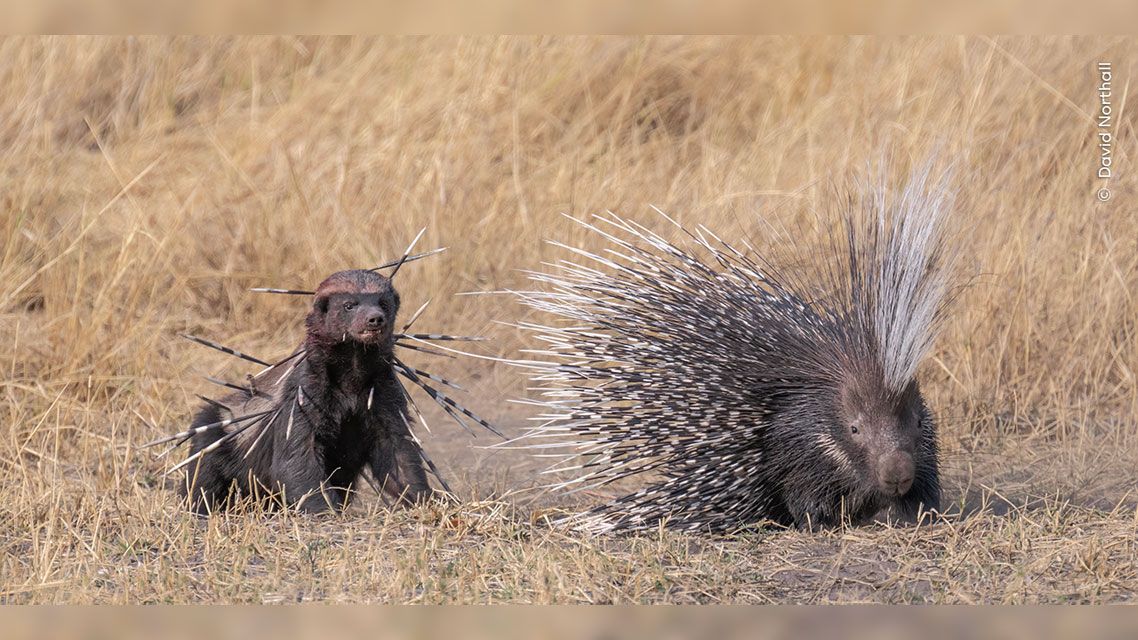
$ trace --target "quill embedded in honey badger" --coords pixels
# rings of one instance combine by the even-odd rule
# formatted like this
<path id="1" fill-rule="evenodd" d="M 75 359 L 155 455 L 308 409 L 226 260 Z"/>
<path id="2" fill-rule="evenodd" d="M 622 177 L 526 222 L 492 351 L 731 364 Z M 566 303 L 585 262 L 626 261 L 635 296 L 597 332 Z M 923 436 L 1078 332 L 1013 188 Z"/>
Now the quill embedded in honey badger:
<path id="1" fill-rule="evenodd" d="M 147 444 L 191 441 L 191 455 L 167 473 L 187 469 L 182 491 L 193 509 L 201 514 L 227 507 L 235 497 L 271 497 L 307 512 L 346 507 L 361 474 L 367 469 L 378 492 L 397 504 L 414 504 L 432 495 L 426 472 L 434 474 L 445 491 L 450 490 L 410 429 L 409 405 L 418 412 L 399 375 L 421 388 L 467 431 L 466 418 L 499 435 L 494 427 L 427 382 L 457 388 L 453 382 L 407 365 L 395 353 L 396 346 L 438 354 L 424 343 L 440 340 L 473 340 L 478 338 L 406 332 L 426 307 L 421 307 L 398 333 L 393 329 L 401 300 L 391 281 L 403 264 L 441 250 L 410 256 L 410 247 L 399 261 L 371 269 L 343 271 L 330 275 L 313 291 L 258 289 L 267 292 L 312 296 L 303 345 L 274 365 L 203 339 L 185 336 L 193 341 L 267 367 L 241 385 L 214 380 L 233 391 L 219 400 L 205 399 L 189 430 Z M 395 267 L 387 278 L 376 272 L 386 267 Z"/>

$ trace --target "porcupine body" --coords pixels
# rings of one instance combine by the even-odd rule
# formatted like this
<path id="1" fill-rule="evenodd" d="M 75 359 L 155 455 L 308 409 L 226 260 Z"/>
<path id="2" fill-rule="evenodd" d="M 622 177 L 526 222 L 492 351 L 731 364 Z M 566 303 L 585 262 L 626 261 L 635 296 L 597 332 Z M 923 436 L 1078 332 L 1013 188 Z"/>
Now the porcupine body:
<path id="1" fill-rule="evenodd" d="M 465 418 L 501 436 L 494 427 L 433 386 L 437 384 L 458 388 L 453 382 L 405 364 L 395 353 L 396 346 L 436 354 L 442 353 L 425 345 L 431 341 L 477 339 L 450 335 L 405 333 L 427 306 L 421 307 L 397 334 L 393 327 L 401 301 L 390 280 L 404 262 L 438 253 L 441 249 L 410 257 L 410 249 L 399 261 L 369 270 L 341 271 L 326 278 L 314 292 L 262 288 L 257 291 L 313 296 L 303 344 L 291 355 L 274 365 L 200 338 L 193 341 L 266 366 L 244 386 L 221 382 L 235 391 L 217 401 L 206 398 L 190 429 L 148 444 L 191 440 L 191 455 L 167 473 L 187 469 L 182 491 L 192 509 L 203 514 L 229 507 L 236 499 L 253 497 L 315 513 L 346 506 L 365 471 L 384 497 L 401 506 L 419 502 L 432 494 L 426 471 L 432 472 L 447 493 L 449 488 L 411 431 L 409 407 L 419 412 L 399 377 L 416 385 L 466 429 Z M 390 277 L 380 276 L 375 270 L 396 266 Z"/>
<path id="2" fill-rule="evenodd" d="M 558 317 L 560 322 L 522 325 L 545 343 L 545 360 L 530 362 L 546 421 L 522 437 L 530 447 L 566 455 L 553 469 L 574 473 L 559 488 L 596 487 L 639 473 L 653 476 L 646 487 L 571 520 L 592 531 L 642 530 L 660 526 L 721 531 L 766 521 L 803 528 L 865 522 L 887 507 L 908 518 L 940 506 L 936 429 L 914 376 L 941 323 L 953 256 L 943 232 L 951 197 L 941 182 L 930 184 L 927 172 L 918 175 L 894 198 L 881 189 L 853 206 L 825 277 L 812 279 L 773 265 L 749 248 L 744 252 L 700 226 L 684 248 L 641 226 L 610 213 L 584 225 L 610 244 L 597 254 L 565 246 L 584 259 L 560 261 L 550 272 L 530 274 L 546 289 L 520 293 L 525 304 Z"/>

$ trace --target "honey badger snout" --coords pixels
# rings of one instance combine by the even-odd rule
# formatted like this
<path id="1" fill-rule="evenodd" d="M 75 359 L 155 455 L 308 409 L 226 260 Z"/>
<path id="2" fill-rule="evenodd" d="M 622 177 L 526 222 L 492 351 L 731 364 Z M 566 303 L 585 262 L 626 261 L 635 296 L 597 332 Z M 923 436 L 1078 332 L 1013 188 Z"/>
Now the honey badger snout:
<path id="1" fill-rule="evenodd" d="M 908 492 L 912 485 L 915 473 L 915 464 L 912 456 L 906 452 L 895 450 L 879 456 L 877 463 L 877 471 L 879 490 L 883 493 L 890 496 L 900 496 Z"/>
<path id="2" fill-rule="evenodd" d="M 382 311 L 378 310 L 373 310 L 366 315 L 365 324 L 368 329 L 377 330 L 384 328 L 386 318 Z"/>
<path id="3" fill-rule="evenodd" d="M 362 305 L 356 311 L 351 323 L 353 327 L 352 333 L 359 339 L 365 342 L 372 342 L 383 339 L 391 332 L 391 326 L 388 315 L 380 305 Z"/>

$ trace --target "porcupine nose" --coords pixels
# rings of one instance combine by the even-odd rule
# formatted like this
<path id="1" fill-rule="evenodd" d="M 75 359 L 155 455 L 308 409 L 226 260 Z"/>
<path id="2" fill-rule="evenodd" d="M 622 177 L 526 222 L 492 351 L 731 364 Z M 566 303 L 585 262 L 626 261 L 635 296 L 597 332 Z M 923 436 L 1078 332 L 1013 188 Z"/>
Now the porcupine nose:
<path id="1" fill-rule="evenodd" d="M 881 456 L 878 461 L 879 487 L 882 492 L 888 495 L 900 496 L 906 493 L 913 484 L 915 469 L 912 456 L 904 452 L 894 451 Z"/>

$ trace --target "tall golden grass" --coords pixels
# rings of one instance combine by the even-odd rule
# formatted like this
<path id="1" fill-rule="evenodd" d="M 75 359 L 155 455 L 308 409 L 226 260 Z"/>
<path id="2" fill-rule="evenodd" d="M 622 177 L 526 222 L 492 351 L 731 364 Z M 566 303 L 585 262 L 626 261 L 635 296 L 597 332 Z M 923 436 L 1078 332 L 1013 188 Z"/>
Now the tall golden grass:
<path id="1" fill-rule="evenodd" d="M 833 600 L 1008 601 L 1125 599 L 1138 584 L 1134 500 L 1138 461 L 1138 231 L 1133 115 L 1126 102 L 1137 42 L 1119 38 L 489 38 L 310 39 L 11 38 L 0 41 L 0 340 L 10 346 L 0 353 L 0 600 L 17 602 L 262 601 L 305 599 L 416 601 L 802 601 Z M 195 374 L 240 371 L 222 356 L 176 339 L 180 331 L 209 336 L 266 357 L 282 355 L 300 339 L 303 302 L 247 292 L 250 285 L 311 286 L 332 271 L 375 264 L 398 254 L 423 226 L 423 247 L 448 246 L 448 253 L 403 268 L 398 279 L 406 308 L 434 299 L 419 325 L 495 337 L 487 352 L 515 355 L 519 337 L 497 322 L 517 320 L 522 309 L 495 296 L 454 297 L 454 293 L 522 287 L 522 270 L 558 255 L 543 239 L 595 242 L 562 218 L 611 209 L 655 224 L 650 205 L 728 237 L 767 238 L 771 226 L 801 230 L 790 242 L 809 247 L 840 189 L 886 155 L 895 178 L 932 155 L 956 167 L 970 284 L 921 379 L 942 427 L 953 523 L 911 531 L 880 527 L 807 536 L 791 532 L 739 539 L 579 539 L 534 524 L 542 498 L 493 498 L 534 483 L 532 462 L 479 449 L 440 421 L 425 441 L 474 504 L 390 514 L 370 504 L 349 515 L 317 521 L 243 513 L 201 522 L 184 515 L 160 478 L 166 464 L 136 445 L 184 425 L 204 384 Z M 526 414 L 503 403 L 525 392 L 522 376 L 494 365 L 444 363 L 472 383 L 471 405 L 517 432 Z M 1108 202 L 1097 200 L 1099 61 L 1113 62 L 1114 170 Z"/>

